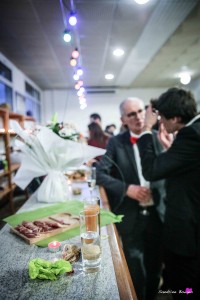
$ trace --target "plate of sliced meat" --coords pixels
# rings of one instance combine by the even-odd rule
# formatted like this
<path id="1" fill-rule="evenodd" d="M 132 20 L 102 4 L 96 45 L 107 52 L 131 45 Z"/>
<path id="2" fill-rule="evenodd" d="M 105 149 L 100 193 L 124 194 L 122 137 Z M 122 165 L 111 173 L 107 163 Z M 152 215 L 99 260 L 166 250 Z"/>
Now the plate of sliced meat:
<path id="1" fill-rule="evenodd" d="M 35 220 L 30 222 L 25 220 L 20 224 L 16 226 L 11 228 L 11 232 L 15 233 L 16 234 L 22 238 L 27 242 L 30 244 L 33 244 L 52 236 L 53 236 L 71 229 L 79 226 L 79 218 L 77 215 L 73 215 L 67 212 L 63 212 L 63 213 L 56 214 L 45 218 Z"/>

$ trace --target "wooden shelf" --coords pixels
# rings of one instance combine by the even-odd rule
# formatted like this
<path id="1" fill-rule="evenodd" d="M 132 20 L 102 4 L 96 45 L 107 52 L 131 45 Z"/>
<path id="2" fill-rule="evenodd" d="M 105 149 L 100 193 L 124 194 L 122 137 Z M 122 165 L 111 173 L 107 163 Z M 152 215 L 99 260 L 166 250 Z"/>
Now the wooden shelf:
<path id="1" fill-rule="evenodd" d="M 24 116 L 16 113 L 10 112 L 6 109 L 4 109 L 0 108 L 0 116 L 2 123 L 3 128 L 1 128 L 0 133 L 0 138 L 3 139 L 4 143 L 4 150 L 7 162 L 8 162 L 8 170 L 0 173 L 0 178 L 7 177 L 8 182 L 7 187 L 0 191 L 0 200 L 4 197 L 8 195 L 9 199 L 10 209 L 13 214 L 14 212 L 13 192 L 17 185 L 12 182 L 13 173 L 17 171 L 19 169 L 20 165 L 21 164 L 13 164 L 11 163 L 10 154 L 10 137 L 17 135 L 13 132 L 10 132 L 10 120 L 15 120 L 19 123 L 22 128 L 24 128 L 24 122 L 35 122 L 34 118 L 28 116 Z M 26 190 L 25 193 L 27 195 Z"/>
<path id="2" fill-rule="evenodd" d="M 8 193 L 12 191 L 12 189 L 8 187 L 2 190 L 0 190 L 0 198 L 2 198 L 8 194 Z"/>
<path id="3" fill-rule="evenodd" d="M 0 172 L 0 178 L 5 176 L 9 175 L 9 171 L 4 171 Z"/>

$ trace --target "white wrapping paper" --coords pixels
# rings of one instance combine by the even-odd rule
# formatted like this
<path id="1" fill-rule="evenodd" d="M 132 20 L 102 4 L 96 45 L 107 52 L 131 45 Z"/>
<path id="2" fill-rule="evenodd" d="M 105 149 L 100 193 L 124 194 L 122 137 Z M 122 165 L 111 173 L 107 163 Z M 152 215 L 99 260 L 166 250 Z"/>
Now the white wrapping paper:
<path id="1" fill-rule="evenodd" d="M 80 167 L 83 163 L 88 161 L 97 156 L 105 154 L 105 150 L 69 140 L 63 139 L 46 127 L 42 127 L 37 135 L 29 134 L 18 125 L 20 124 L 12 120 L 11 125 L 12 129 L 21 137 L 23 141 L 16 140 L 16 145 L 22 152 L 21 159 L 22 157 L 21 165 L 13 180 L 20 188 L 25 189 L 32 180 L 36 177 L 45 176 L 45 178 L 42 183 L 37 192 L 38 201 L 43 202 L 63 202 L 67 200 L 68 192 L 68 184 L 63 172 L 70 167 Z"/>

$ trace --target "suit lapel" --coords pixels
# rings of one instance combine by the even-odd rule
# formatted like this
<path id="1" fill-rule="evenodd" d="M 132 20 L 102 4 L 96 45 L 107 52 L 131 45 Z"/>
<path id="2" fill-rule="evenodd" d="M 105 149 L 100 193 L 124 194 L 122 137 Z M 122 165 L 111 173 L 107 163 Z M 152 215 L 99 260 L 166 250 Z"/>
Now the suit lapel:
<path id="1" fill-rule="evenodd" d="M 128 131 L 124 133 L 123 138 L 123 143 L 125 151 L 127 155 L 128 159 L 133 166 L 133 167 L 138 178 L 138 181 L 140 181 L 138 176 L 138 172 L 136 162 L 134 153 L 133 146 L 130 141 L 130 135 L 129 131 Z"/>

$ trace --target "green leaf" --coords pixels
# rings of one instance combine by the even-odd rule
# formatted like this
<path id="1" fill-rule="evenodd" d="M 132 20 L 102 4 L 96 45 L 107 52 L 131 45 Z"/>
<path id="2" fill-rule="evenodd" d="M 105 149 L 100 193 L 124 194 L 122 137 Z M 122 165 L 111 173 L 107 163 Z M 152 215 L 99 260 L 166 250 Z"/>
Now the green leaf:
<path id="1" fill-rule="evenodd" d="M 57 112 L 53 114 L 55 115 L 53 115 L 51 120 L 54 125 L 58 122 L 58 113 Z"/>
<path id="2" fill-rule="evenodd" d="M 67 272 L 71 272 L 72 270 L 72 266 L 69 262 L 62 259 L 59 260 L 55 262 L 51 262 L 38 258 L 36 259 L 34 259 L 29 262 L 29 277 L 32 279 L 38 278 L 40 279 L 44 279 L 55 280 L 58 278 L 55 276 L 63 274 Z"/>

